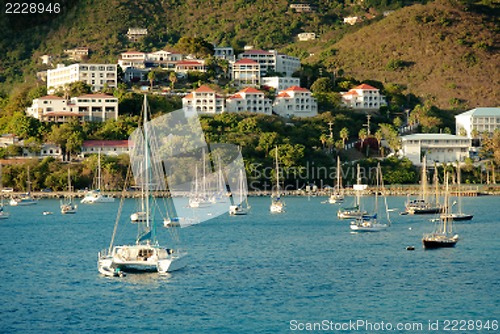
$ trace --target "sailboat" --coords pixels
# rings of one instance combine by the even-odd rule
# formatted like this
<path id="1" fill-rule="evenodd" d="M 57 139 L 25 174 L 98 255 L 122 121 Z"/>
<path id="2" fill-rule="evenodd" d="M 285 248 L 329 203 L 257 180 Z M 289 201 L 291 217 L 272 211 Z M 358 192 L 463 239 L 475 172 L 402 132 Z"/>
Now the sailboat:
<path id="1" fill-rule="evenodd" d="M 285 212 L 285 205 L 284 201 L 282 201 L 281 197 L 280 182 L 279 178 L 280 174 L 279 168 L 278 149 L 276 145 L 275 149 L 275 153 L 276 175 L 276 191 L 272 196 L 272 201 L 270 207 L 270 212 L 273 213 L 281 213 Z"/>
<path id="2" fill-rule="evenodd" d="M 454 247 L 460 238 L 457 234 L 453 234 L 453 219 L 449 219 L 448 216 L 450 207 L 449 202 L 449 193 L 448 178 L 448 174 L 449 173 L 445 172 L 445 186 L 446 190 L 445 194 L 444 219 L 437 219 L 438 224 L 436 227 L 434 232 L 428 234 L 424 234 L 422 241 L 424 248 L 428 249 L 441 248 L 447 248 Z"/>
<path id="3" fill-rule="evenodd" d="M 68 190 L 69 194 L 63 201 L 62 199 L 60 205 L 61 213 L 64 214 L 75 214 L 77 211 L 77 206 L 73 201 L 73 194 L 72 196 L 73 190 L 72 191 L 71 181 L 70 170 L 68 167 Z"/>
<path id="4" fill-rule="evenodd" d="M 330 204 L 335 204 L 342 203 L 344 200 L 344 196 L 342 187 L 341 174 L 341 170 L 340 159 L 341 158 L 337 157 L 337 164 L 336 179 L 337 183 L 332 194 L 330 194 L 329 200 L 328 200 Z"/>
<path id="5" fill-rule="evenodd" d="M 131 156 L 131 166 L 137 184 L 142 187 L 141 198 L 144 215 L 135 222 L 138 226 L 138 232 L 135 243 L 131 244 L 115 245 L 114 242 L 120 219 L 120 214 L 117 215 L 114 231 L 109 247 L 98 254 L 98 269 L 101 274 L 108 276 L 123 276 L 125 272 L 145 272 L 156 271 L 163 274 L 183 268 L 186 264 L 187 253 L 178 249 L 170 248 L 160 245 L 159 238 L 160 231 L 157 227 L 155 213 L 157 213 L 157 198 L 152 195 L 154 191 L 164 190 L 165 183 L 161 161 L 155 155 L 157 151 L 154 141 L 154 134 L 149 132 L 152 127 L 147 123 L 148 112 L 147 99 L 144 95 L 143 116 L 143 122 L 142 127 L 135 131 L 131 137 L 134 144 Z"/>
<path id="6" fill-rule="evenodd" d="M 98 154 L 97 179 L 97 189 L 91 190 L 85 193 L 84 197 L 81 201 L 81 203 L 85 204 L 104 203 L 108 203 L 116 201 L 112 196 L 101 193 L 101 182 L 102 178 L 101 169 L 101 152 L 99 149 Z"/>
<path id="7" fill-rule="evenodd" d="M 379 163 L 377 167 L 377 173 L 376 177 L 377 181 L 377 185 L 375 201 L 375 208 L 373 213 L 369 215 L 367 214 L 357 218 L 350 223 L 350 229 L 356 232 L 376 232 L 384 230 L 388 228 L 391 224 L 387 202 L 383 185 L 383 180 L 381 168 Z M 384 195 L 384 200 L 386 217 L 387 223 L 381 222 L 378 213 L 379 205 L 378 203 L 379 191 L 382 191 Z"/>
<path id="8" fill-rule="evenodd" d="M 421 179 L 421 197 L 417 199 L 408 200 L 406 204 L 406 214 L 435 214 L 441 212 L 442 208 L 438 203 L 439 196 L 438 187 L 437 168 L 435 166 L 434 179 L 436 200 L 434 203 L 429 200 L 427 194 L 428 191 L 427 186 L 427 175 L 426 158 L 424 155 L 423 161 Z"/>
<path id="9" fill-rule="evenodd" d="M 0 209 L 0 219 L 7 219 L 11 216 L 10 215 L 9 213 L 5 211 L 4 204 L 4 199 L 3 194 L 1 198 Z M 3 189 L 2 178 L 2 164 L 0 164 L 0 189 Z"/>
<path id="10" fill-rule="evenodd" d="M 447 219 L 457 221 L 461 221 L 472 220 L 473 216 L 474 215 L 464 213 L 462 210 L 462 205 L 461 186 L 460 188 L 461 182 L 461 178 L 460 165 L 457 161 L 457 183 L 458 187 L 457 192 L 457 202 L 452 204 L 452 205 L 448 213 L 444 213 L 439 217 L 442 219 Z M 458 210 L 457 212 L 453 212 L 453 206 L 458 203 Z"/>
<path id="11" fill-rule="evenodd" d="M 27 170 L 27 193 L 23 194 L 18 197 L 13 197 L 8 203 L 12 206 L 23 206 L 36 205 L 38 201 L 34 199 L 31 195 L 31 188 L 30 173 L 30 169 L 28 165 Z"/>
<path id="12" fill-rule="evenodd" d="M 243 170 L 240 170 L 238 186 L 239 197 L 238 204 L 234 204 L 230 205 L 229 210 L 229 214 L 233 216 L 236 215 L 247 215 L 248 211 L 250 207 L 248 204 L 247 197 L 246 198 L 247 190 L 246 183 L 243 176 Z"/>
<path id="13" fill-rule="evenodd" d="M 339 208 L 337 215 L 339 219 L 346 219 L 359 218 L 367 214 L 367 211 L 361 209 L 360 205 L 361 199 L 361 192 L 367 189 L 367 184 L 361 184 L 360 167 L 358 163 L 357 168 L 357 184 L 353 185 L 353 188 L 356 192 L 355 201 L 353 207 Z"/>

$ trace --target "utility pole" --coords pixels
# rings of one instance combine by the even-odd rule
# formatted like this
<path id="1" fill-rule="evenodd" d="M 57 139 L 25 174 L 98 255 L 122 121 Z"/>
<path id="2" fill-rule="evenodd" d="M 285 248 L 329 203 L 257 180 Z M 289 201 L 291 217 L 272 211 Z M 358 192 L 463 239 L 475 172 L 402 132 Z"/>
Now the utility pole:
<path id="1" fill-rule="evenodd" d="M 328 123 L 329 127 L 329 133 L 330 133 L 329 135 L 330 139 L 334 140 L 333 139 L 333 132 L 332 128 L 334 123 L 331 121 Z"/>
<path id="2" fill-rule="evenodd" d="M 369 136 L 371 135 L 370 128 L 370 123 L 371 115 L 369 114 L 367 114 L 367 123 L 366 123 L 362 125 L 367 126 L 367 135 Z"/>

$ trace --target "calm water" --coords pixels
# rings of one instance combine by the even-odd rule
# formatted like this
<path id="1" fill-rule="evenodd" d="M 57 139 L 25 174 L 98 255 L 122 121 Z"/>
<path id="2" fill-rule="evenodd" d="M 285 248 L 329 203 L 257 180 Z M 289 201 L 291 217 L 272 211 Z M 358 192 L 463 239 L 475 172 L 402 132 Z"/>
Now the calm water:
<path id="1" fill-rule="evenodd" d="M 428 217 L 392 215 L 393 225 L 388 231 L 371 234 L 351 234 L 347 222 L 336 219 L 337 206 L 321 203 L 325 198 L 287 198 L 287 213 L 272 216 L 268 211 L 270 198 L 251 198 L 251 215 L 238 217 L 220 216 L 202 224 L 179 231 L 183 246 L 190 252 L 190 266 L 165 278 L 157 275 L 130 275 L 121 279 L 101 277 L 96 268 L 96 253 L 109 244 L 118 204 L 81 205 L 76 215 L 62 216 L 58 210 L 58 200 L 43 200 L 33 207 L 8 207 L 12 218 L 0 222 L 0 249 L 2 268 L 0 272 L 0 333 L 7 333 L 262 333 L 292 333 L 290 320 L 299 323 L 329 321 L 340 323 L 361 320 L 377 323 L 422 323 L 426 333 L 429 321 L 460 320 L 500 320 L 499 218 L 500 214 L 500 198 L 496 197 L 464 198 L 464 207 L 475 214 L 474 221 L 454 224 L 462 239 L 456 248 L 424 251 L 420 240 L 423 233 L 431 231 L 433 226 Z M 391 208 L 403 208 L 404 197 L 389 198 Z M 124 211 L 132 210 L 133 204 L 129 200 Z M 54 211 L 54 215 L 42 216 L 44 210 Z M 415 245 L 415 251 L 406 251 L 408 245 Z M 463 330 L 458 333 L 480 332 L 472 330 Z"/>

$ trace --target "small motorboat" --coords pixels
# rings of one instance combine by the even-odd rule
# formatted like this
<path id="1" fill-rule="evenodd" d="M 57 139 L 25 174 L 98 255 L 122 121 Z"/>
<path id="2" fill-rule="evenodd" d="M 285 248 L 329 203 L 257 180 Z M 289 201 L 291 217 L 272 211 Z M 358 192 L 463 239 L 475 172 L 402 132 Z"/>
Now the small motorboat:
<path id="1" fill-rule="evenodd" d="M 50 211 L 45 211 L 44 210 L 43 215 L 51 215 L 54 213 Z"/>

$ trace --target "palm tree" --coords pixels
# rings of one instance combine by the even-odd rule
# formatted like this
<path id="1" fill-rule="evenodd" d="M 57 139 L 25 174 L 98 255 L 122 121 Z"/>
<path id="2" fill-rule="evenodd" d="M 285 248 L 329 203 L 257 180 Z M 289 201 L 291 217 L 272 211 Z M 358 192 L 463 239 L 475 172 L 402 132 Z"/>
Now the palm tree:
<path id="1" fill-rule="evenodd" d="M 368 131 L 364 128 L 363 128 L 359 131 L 358 136 L 361 141 L 361 148 L 363 148 L 364 142 L 366 139 L 368 135 L 367 132 Z"/>
<path id="2" fill-rule="evenodd" d="M 175 84 L 177 81 L 177 76 L 175 72 L 170 72 L 169 76 L 169 80 L 171 83 L 171 89 L 173 92 L 175 85 Z"/>
<path id="3" fill-rule="evenodd" d="M 345 144 L 347 140 L 349 137 L 349 132 L 347 128 L 345 127 L 341 129 L 340 134 L 340 138 L 342 139 L 343 147 L 345 147 Z"/>
<path id="4" fill-rule="evenodd" d="M 155 78 L 156 80 L 156 75 L 154 71 L 152 69 L 148 74 L 148 79 L 150 83 L 151 87 L 151 89 L 149 90 L 153 91 L 153 85 Z"/>
<path id="5" fill-rule="evenodd" d="M 325 134 L 321 134 L 320 139 L 319 137 L 321 144 L 322 142 L 323 150 L 325 147 L 325 145 L 328 139 L 328 136 Z"/>
<path id="6" fill-rule="evenodd" d="M 375 137 L 377 141 L 378 145 L 379 153 L 380 154 L 382 155 L 382 151 L 381 140 L 383 139 L 383 135 L 382 130 L 380 127 L 375 133 Z"/>

